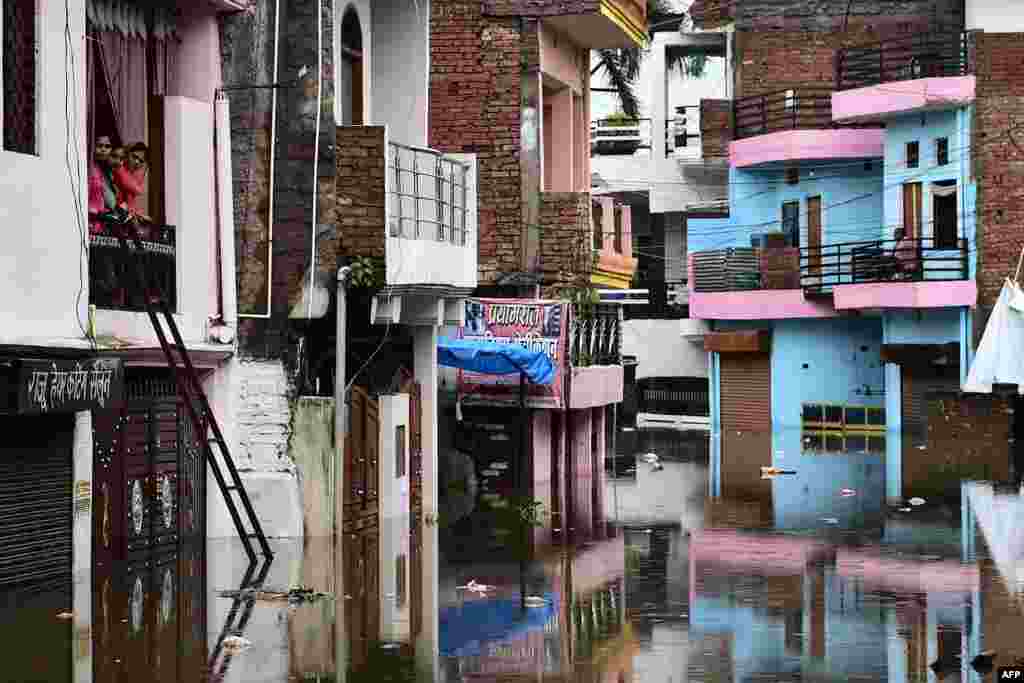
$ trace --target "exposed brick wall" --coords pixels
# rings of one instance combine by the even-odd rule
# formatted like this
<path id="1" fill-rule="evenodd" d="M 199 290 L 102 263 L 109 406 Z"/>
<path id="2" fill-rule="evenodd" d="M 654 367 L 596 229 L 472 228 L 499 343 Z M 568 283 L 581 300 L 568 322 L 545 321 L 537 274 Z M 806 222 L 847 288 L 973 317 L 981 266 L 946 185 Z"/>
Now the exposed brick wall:
<path id="1" fill-rule="evenodd" d="M 1004 280 L 1014 272 L 1024 243 L 1024 134 L 1016 133 L 1013 140 L 1008 133 L 1012 126 L 1024 124 L 1024 72 L 1020 69 L 1024 61 L 1024 33 L 1004 34 L 978 33 L 976 37 L 976 88 L 975 119 L 973 123 L 976 179 L 978 188 L 977 205 L 977 237 L 979 304 L 982 308 L 982 315 L 977 316 L 980 330 L 998 296 Z"/>
<path id="2" fill-rule="evenodd" d="M 517 16 L 530 17 L 593 14 L 600 12 L 600 0 L 483 0 L 482 5 L 483 14 L 489 16 Z"/>
<path id="3" fill-rule="evenodd" d="M 732 22 L 734 18 L 737 0 L 694 0 L 689 9 L 690 15 L 695 27 L 704 30 L 717 28 Z"/>
<path id="4" fill-rule="evenodd" d="M 735 0 L 735 22 L 738 30 L 754 29 L 761 30 L 769 28 L 799 31 L 839 30 L 858 21 L 894 25 L 915 21 L 920 17 L 936 23 L 959 25 L 961 17 L 959 0 L 854 0 L 851 4 L 850 0 Z"/>
<path id="5" fill-rule="evenodd" d="M 520 146 L 520 104 L 521 86 L 520 63 L 521 34 L 518 21 L 511 18 L 489 18 L 482 15 L 480 0 L 454 0 L 443 3 L 431 3 L 429 144 L 442 152 L 476 153 L 478 161 L 479 281 L 481 285 L 495 283 L 499 273 L 519 270 L 522 216 L 519 152 Z"/>
<path id="6" fill-rule="evenodd" d="M 591 197 L 589 193 L 560 193 L 546 192 L 541 194 L 541 210 L 540 215 L 542 267 L 545 282 L 569 284 L 575 275 L 589 275 L 593 268 L 594 260 L 592 249 L 593 239 L 590 213 Z"/>
<path id="7" fill-rule="evenodd" d="M 729 144 L 733 139 L 732 100 L 712 100 L 706 99 L 700 101 L 700 119 L 702 152 L 703 158 L 719 158 L 728 156 Z"/>
<path id="8" fill-rule="evenodd" d="M 385 129 L 381 126 L 339 127 L 336 132 L 337 150 L 337 169 L 335 219 L 341 232 L 340 245 L 341 252 L 348 257 L 363 256 L 380 259 L 385 257 L 385 236 L 386 168 Z"/>

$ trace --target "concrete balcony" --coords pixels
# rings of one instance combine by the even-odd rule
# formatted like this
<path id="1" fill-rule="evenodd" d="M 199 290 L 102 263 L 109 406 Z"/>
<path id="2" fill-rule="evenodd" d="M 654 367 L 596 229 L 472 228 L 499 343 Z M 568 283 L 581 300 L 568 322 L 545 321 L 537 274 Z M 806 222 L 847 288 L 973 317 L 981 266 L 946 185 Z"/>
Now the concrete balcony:
<path id="1" fill-rule="evenodd" d="M 544 2 L 533 0 L 484 0 L 484 14 L 494 16 L 508 16 L 539 17 L 566 35 L 580 47 L 590 49 L 641 46 L 646 43 L 647 29 L 646 3 L 640 0 L 583 0 Z"/>
<path id="2" fill-rule="evenodd" d="M 569 380 L 567 404 L 570 409 L 583 409 L 619 403 L 623 400 L 624 384 L 624 373 L 621 354 L 621 326 L 620 311 L 617 305 L 598 304 L 585 311 L 577 307 L 574 311 L 569 334 Z"/>
<path id="3" fill-rule="evenodd" d="M 868 127 L 860 129 L 841 128 L 833 121 L 831 88 L 805 87 L 740 98 L 735 101 L 733 113 L 733 140 L 729 147 L 731 165 L 740 168 L 841 159 L 849 160 L 879 158 L 884 156 L 885 131 L 880 127 Z"/>
<path id="4" fill-rule="evenodd" d="M 975 100 L 975 87 L 969 34 L 958 31 L 926 33 L 882 41 L 863 47 L 840 50 L 837 57 L 837 90 L 832 96 L 833 121 L 847 123 L 963 106 Z M 898 82 L 898 88 L 891 85 Z"/>
<path id="5" fill-rule="evenodd" d="M 362 126 L 337 128 L 338 167 L 336 177 L 336 216 L 340 231 L 341 253 L 350 260 L 363 260 L 383 273 L 379 287 L 386 295 L 376 297 L 371 314 L 374 323 L 435 324 L 461 324 L 464 314 L 460 301 L 477 285 L 477 201 L 475 156 L 469 155 L 448 155 L 429 149 L 405 145 L 389 140 L 386 126 Z"/>

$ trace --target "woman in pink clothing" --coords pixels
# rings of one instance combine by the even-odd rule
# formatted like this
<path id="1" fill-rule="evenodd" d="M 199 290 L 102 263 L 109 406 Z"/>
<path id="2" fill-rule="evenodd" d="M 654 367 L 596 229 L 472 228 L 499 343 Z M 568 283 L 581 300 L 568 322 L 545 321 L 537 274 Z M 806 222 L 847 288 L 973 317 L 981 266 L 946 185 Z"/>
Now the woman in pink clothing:
<path id="1" fill-rule="evenodd" d="M 125 207 L 137 222 L 150 223 L 151 219 L 140 211 L 139 204 L 139 197 L 145 192 L 148 161 L 148 147 L 143 143 L 139 142 L 129 146 L 126 162 L 113 170 L 113 180 L 117 190 L 117 206 Z"/>
<path id="2" fill-rule="evenodd" d="M 88 178 L 88 208 L 90 223 L 90 233 L 98 234 L 103 232 L 103 224 L 97 217 L 114 209 L 117 203 L 116 196 L 111 177 L 109 159 L 113 149 L 109 136 L 99 136 L 96 140 L 94 150 L 94 160 L 90 166 Z"/>

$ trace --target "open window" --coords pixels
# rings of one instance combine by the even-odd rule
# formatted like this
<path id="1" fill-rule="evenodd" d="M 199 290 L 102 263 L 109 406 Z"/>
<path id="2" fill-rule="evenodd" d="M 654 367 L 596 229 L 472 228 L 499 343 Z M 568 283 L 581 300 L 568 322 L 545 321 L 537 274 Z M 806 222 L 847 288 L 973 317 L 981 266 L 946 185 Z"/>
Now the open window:
<path id="1" fill-rule="evenodd" d="M 37 15 L 36 0 L 3 0 L 0 21 L 2 32 L 2 51 L 0 57 L 3 73 L 2 91 L 0 98 L 2 105 L 0 123 L 3 133 L 2 150 L 32 155 L 37 153 L 37 54 L 36 23 Z"/>

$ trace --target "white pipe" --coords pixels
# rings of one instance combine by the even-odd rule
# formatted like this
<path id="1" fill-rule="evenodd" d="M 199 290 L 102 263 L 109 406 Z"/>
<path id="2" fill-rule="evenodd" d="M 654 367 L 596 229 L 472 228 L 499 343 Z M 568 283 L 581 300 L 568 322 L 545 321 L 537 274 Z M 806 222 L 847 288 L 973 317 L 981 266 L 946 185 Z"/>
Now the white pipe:
<path id="1" fill-rule="evenodd" d="M 272 88 L 271 119 L 271 131 L 269 145 L 269 177 L 267 259 L 267 295 L 266 312 L 257 314 L 239 314 L 238 317 L 267 319 L 271 317 L 271 301 L 273 274 L 273 242 L 274 220 L 275 174 L 277 111 L 279 67 L 280 20 L 280 0 L 275 0 L 273 73 L 272 82 L 276 86 Z"/>
<path id="2" fill-rule="evenodd" d="M 234 218 L 230 133 L 230 106 L 228 98 L 222 94 L 215 100 L 217 197 L 219 230 L 221 297 L 221 316 L 225 325 L 233 329 L 237 321 L 237 305 Z"/>
<path id="3" fill-rule="evenodd" d="M 317 96 L 316 107 L 313 170 L 313 199 L 312 206 L 311 229 L 310 270 L 309 295 L 307 301 L 307 319 L 312 319 L 313 301 L 316 291 L 316 253 L 318 222 L 318 196 L 319 190 L 318 175 L 320 134 L 322 111 L 323 50 L 323 14 L 320 0 L 317 1 Z"/>

